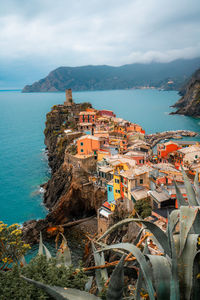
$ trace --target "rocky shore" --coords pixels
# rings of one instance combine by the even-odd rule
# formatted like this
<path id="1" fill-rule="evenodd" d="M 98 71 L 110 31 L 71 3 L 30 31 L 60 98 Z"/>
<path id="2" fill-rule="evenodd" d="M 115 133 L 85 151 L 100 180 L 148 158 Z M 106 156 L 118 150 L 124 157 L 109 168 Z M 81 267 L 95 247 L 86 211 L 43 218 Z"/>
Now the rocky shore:
<path id="1" fill-rule="evenodd" d="M 200 117 L 200 69 L 198 69 L 193 75 L 187 83 L 181 88 L 180 93 L 182 96 L 179 100 L 173 107 L 177 108 L 177 110 L 176 111 L 171 113 L 172 114 L 180 114 L 195 117 Z"/>
<path id="2" fill-rule="evenodd" d="M 24 223 L 23 230 L 23 236 L 26 241 L 32 244 L 38 242 L 40 230 L 42 232 L 44 238 L 48 238 L 47 228 L 67 223 L 67 222 L 83 218 L 96 214 L 97 210 L 106 199 L 106 191 L 89 183 L 89 176 L 96 171 L 96 166 L 92 163 L 86 171 L 83 167 L 77 168 L 70 159 L 70 152 L 73 151 L 73 141 L 82 135 L 82 133 L 72 134 L 66 134 L 64 130 L 72 128 L 75 129 L 76 125 L 76 117 L 79 112 L 87 107 L 91 107 L 90 103 L 84 103 L 80 104 L 73 104 L 73 107 L 68 108 L 64 105 L 59 105 L 52 107 L 52 110 L 46 115 L 46 127 L 44 132 L 45 136 L 45 142 L 48 152 L 48 159 L 52 172 L 50 180 L 43 186 L 45 190 L 44 197 L 44 204 L 50 210 L 45 219 L 38 221 L 34 220 Z"/>

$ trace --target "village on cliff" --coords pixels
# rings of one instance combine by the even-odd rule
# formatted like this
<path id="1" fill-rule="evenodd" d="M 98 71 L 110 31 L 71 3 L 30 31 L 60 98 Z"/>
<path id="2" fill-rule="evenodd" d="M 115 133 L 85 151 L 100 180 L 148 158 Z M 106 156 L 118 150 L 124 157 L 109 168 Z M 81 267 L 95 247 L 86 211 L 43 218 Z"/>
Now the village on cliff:
<path id="1" fill-rule="evenodd" d="M 187 196 L 184 184 L 183 176 L 181 169 L 183 168 L 191 179 L 193 180 L 197 169 L 200 167 L 200 144 L 195 141 L 183 141 L 182 136 L 195 136 L 197 133 L 182 131 L 166 132 L 162 134 L 145 135 L 145 131 L 140 125 L 132 123 L 116 116 L 113 111 L 105 110 L 97 110 L 90 107 L 81 111 L 76 109 L 77 105 L 73 101 L 71 89 L 66 90 L 66 101 L 63 103 L 70 113 L 71 118 L 76 121 L 75 129 L 71 128 L 66 128 L 63 133 L 67 137 L 73 136 L 72 142 L 65 150 L 67 154 L 65 161 L 69 166 L 70 163 L 77 172 L 82 168 L 88 175 L 89 180 L 82 185 L 93 185 L 107 192 L 107 199 L 98 210 L 97 216 L 98 226 L 98 234 L 105 232 L 112 223 L 112 217 L 116 210 L 120 211 L 129 215 L 137 216 L 139 214 L 144 218 L 153 222 L 158 225 L 161 229 L 165 230 L 170 212 L 178 207 L 176 194 L 175 181 L 184 199 L 187 201 Z M 173 138 L 176 140 L 169 140 Z"/>

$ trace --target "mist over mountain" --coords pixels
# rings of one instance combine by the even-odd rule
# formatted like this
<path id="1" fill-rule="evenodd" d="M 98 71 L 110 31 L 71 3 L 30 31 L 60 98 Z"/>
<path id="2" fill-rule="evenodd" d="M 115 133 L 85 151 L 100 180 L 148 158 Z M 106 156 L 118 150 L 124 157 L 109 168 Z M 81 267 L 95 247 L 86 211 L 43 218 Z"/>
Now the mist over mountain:
<path id="1" fill-rule="evenodd" d="M 26 85 L 23 90 L 23 92 L 48 92 L 63 91 L 67 88 L 71 88 L 75 91 L 94 90 L 126 89 L 152 87 L 169 90 L 178 90 L 183 84 L 200 65 L 200 58 L 195 58 L 193 59 L 180 59 L 167 63 L 152 62 L 147 64 L 137 63 L 115 67 L 105 65 L 93 66 L 93 65 L 77 67 L 60 67 L 52 71 L 44 78 L 30 85 Z"/>

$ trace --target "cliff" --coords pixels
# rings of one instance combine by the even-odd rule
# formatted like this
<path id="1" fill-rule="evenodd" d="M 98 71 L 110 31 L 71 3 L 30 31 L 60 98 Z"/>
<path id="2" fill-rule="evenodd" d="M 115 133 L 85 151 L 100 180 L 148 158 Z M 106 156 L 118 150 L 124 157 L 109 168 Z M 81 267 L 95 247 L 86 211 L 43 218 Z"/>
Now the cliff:
<path id="1" fill-rule="evenodd" d="M 181 59 L 166 63 L 159 63 L 153 62 L 146 64 L 137 63 L 133 64 L 125 65 L 119 67 L 105 66 L 107 65 L 97 66 L 67 67 L 60 67 L 50 72 L 48 76 L 30 85 L 26 85 L 23 90 L 23 92 L 47 92 L 64 91 L 67 87 L 71 87 L 73 91 L 94 90 L 101 90 L 124 89 L 148 87 L 153 87 L 168 90 L 178 90 L 186 79 L 195 71 L 197 66 L 200 66 L 200 58 L 192 59 L 185 60 Z"/>
<path id="2" fill-rule="evenodd" d="M 76 131 L 76 125 L 75 119 L 80 111 L 86 109 L 84 108 L 92 106 L 88 103 L 81 104 L 74 104 L 69 108 L 63 105 L 54 106 L 51 111 L 46 115 L 45 141 L 48 151 L 49 164 L 51 168 L 52 172 L 50 180 L 44 185 L 45 190 L 44 197 L 44 203 L 49 210 L 49 212 L 45 219 L 37 221 L 33 220 L 24 224 L 24 239 L 29 242 L 33 243 L 38 241 L 38 235 L 39 231 L 42 231 L 44 238 L 48 236 L 46 230 L 48 226 L 60 225 L 72 220 L 89 216 L 94 215 L 103 202 L 106 198 L 106 192 L 90 183 L 89 178 L 96 169 L 96 162 L 93 158 L 85 159 L 81 162 L 72 155 L 74 148 L 73 141 L 82 135 L 82 133 L 75 131 L 67 134 L 63 130 L 71 128 Z"/>
<path id="3" fill-rule="evenodd" d="M 189 116 L 198 117 L 200 116 L 200 69 L 198 69 L 181 89 L 180 93 L 182 96 L 177 103 L 173 106 L 179 109 L 174 113 L 176 114 L 180 114 Z"/>

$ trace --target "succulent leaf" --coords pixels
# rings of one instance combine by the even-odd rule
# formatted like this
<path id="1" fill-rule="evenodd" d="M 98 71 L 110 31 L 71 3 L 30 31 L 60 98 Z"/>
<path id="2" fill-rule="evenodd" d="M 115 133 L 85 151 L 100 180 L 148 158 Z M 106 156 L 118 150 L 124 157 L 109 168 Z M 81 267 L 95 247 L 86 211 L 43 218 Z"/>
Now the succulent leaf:
<path id="1" fill-rule="evenodd" d="M 42 238 L 42 234 L 40 231 L 40 237 L 39 246 L 38 255 L 43 255 L 43 243 Z"/>
<path id="2" fill-rule="evenodd" d="M 103 288 L 103 279 L 105 282 L 108 278 L 107 270 L 105 269 L 99 269 L 95 270 L 95 277 L 98 289 L 101 293 L 101 291 Z M 96 249 L 93 243 L 92 244 L 93 254 L 94 256 L 95 266 L 98 266 L 102 264 L 105 264 L 105 260 L 103 255 L 102 257 L 101 254 L 96 252 Z"/>
<path id="3" fill-rule="evenodd" d="M 200 204 L 200 195 L 199 180 L 199 174 L 197 169 L 196 172 L 194 180 L 194 184 L 196 196 L 196 199 L 198 203 L 199 206 Z"/>
<path id="4" fill-rule="evenodd" d="M 144 230 L 144 228 L 141 228 L 135 240 L 134 241 L 134 245 L 137 245 L 140 240 L 142 234 Z"/>
<path id="5" fill-rule="evenodd" d="M 54 286 L 50 286 L 34 280 L 21 276 L 23 279 L 39 288 L 43 290 L 49 295 L 53 297 L 54 299 L 59 300 L 94 300 L 101 299 L 89 293 L 75 289 L 67 288 L 63 288 Z"/>
<path id="6" fill-rule="evenodd" d="M 89 292 L 90 288 L 91 289 L 93 278 L 93 276 L 89 276 L 89 278 L 85 285 L 85 291 L 88 292 Z"/>
<path id="7" fill-rule="evenodd" d="M 182 167 L 181 165 L 182 172 L 185 185 L 187 196 L 188 201 L 189 205 L 194 206 L 198 206 L 198 202 L 197 202 L 195 193 L 191 183 L 188 177 L 185 172 L 185 171 Z"/>
<path id="8" fill-rule="evenodd" d="M 62 240 L 60 247 L 58 250 L 56 254 L 57 266 L 62 265 L 60 264 L 64 264 L 67 267 L 71 265 L 72 263 L 71 257 L 71 253 L 67 243 L 67 241 L 65 237 L 61 232 L 60 235 L 61 234 L 63 239 Z"/>
<path id="9" fill-rule="evenodd" d="M 178 205 L 178 209 L 179 208 L 182 206 L 188 206 L 188 203 L 187 203 L 182 195 L 182 194 L 179 188 L 176 183 L 176 181 L 174 181 L 174 182 L 176 193 Z"/>
<path id="10" fill-rule="evenodd" d="M 170 300 L 180 300 L 179 284 L 178 271 L 177 252 L 174 241 L 173 232 L 173 226 L 170 222 L 170 218 L 168 218 L 168 224 L 167 228 L 168 234 L 168 239 L 170 247 L 171 255 L 171 270 L 170 289 Z"/>
<path id="11" fill-rule="evenodd" d="M 180 256 L 184 248 L 189 232 L 195 220 L 198 210 L 198 208 L 196 207 L 182 206 L 180 209 L 180 243 L 179 256 Z"/>
<path id="12" fill-rule="evenodd" d="M 146 230 L 147 229 L 152 233 L 163 249 L 166 254 L 170 255 L 170 250 L 168 242 L 167 235 L 157 226 L 155 224 L 148 221 L 142 220 L 144 219 L 127 218 L 110 227 L 98 240 L 99 241 L 104 238 L 109 234 L 115 230 L 119 227 L 129 223 L 132 222 L 136 222 L 141 223 L 146 226 Z"/>
<path id="13" fill-rule="evenodd" d="M 187 238 L 185 246 L 181 256 L 179 257 L 178 258 L 178 270 L 180 286 L 180 290 L 182 294 L 186 300 L 190 300 L 191 296 L 192 285 L 193 265 L 194 260 L 197 253 L 198 237 L 200 236 L 197 234 L 189 234 Z M 180 243 L 180 235 L 174 235 L 174 239 L 177 252 L 178 253 L 179 253 Z M 172 268 L 173 266 L 173 261 L 172 263 Z"/>
<path id="14" fill-rule="evenodd" d="M 50 252 L 44 244 L 43 245 L 45 252 L 45 254 L 48 261 L 51 257 L 52 259 L 51 253 Z"/>
<path id="15" fill-rule="evenodd" d="M 115 268 L 111 276 L 107 292 L 106 299 L 109 300 L 121 300 L 123 297 L 124 279 L 124 266 L 123 268 L 124 260 L 125 256 L 123 255 L 117 266 Z"/>
<path id="16" fill-rule="evenodd" d="M 152 267 L 153 275 L 153 280 L 156 291 L 157 298 L 160 299 L 165 300 L 169 300 L 170 298 L 170 287 L 169 283 L 171 278 L 171 266 L 169 261 L 166 257 L 162 256 L 154 255 L 147 255 L 147 256 L 150 261 Z"/>
<path id="17" fill-rule="evenodd" d="M 122 249 L 131 252 L 136 258 L 138 262 L 143 273 L 143 278 L 144 276 L 145 283 L 149 296 L 150 300 L 155 300 L 154 293 L 154 291 L 151 279 L 151 274 L 150 269 L 146 261 L 145 257 L 141 251 L 135 246 L 131 244 L 127 243 L 118 243 L 120 244 L 110 245 L 98 251 L 104 251 L 114 249 Z"/>
<path id="18" fill-rule="evenodd" d="M 140 292 L 143 285 L 143 278 L 141 270 L 139 270 L 138 281 L 137 279 L 136 287 L 136 291 L 135 300 L 139 300 L 141 299 Z M 146 239 L 145 246 L 143 252 L 144 255 L 150 254 L 148 247 L 147 241 Z"/>

